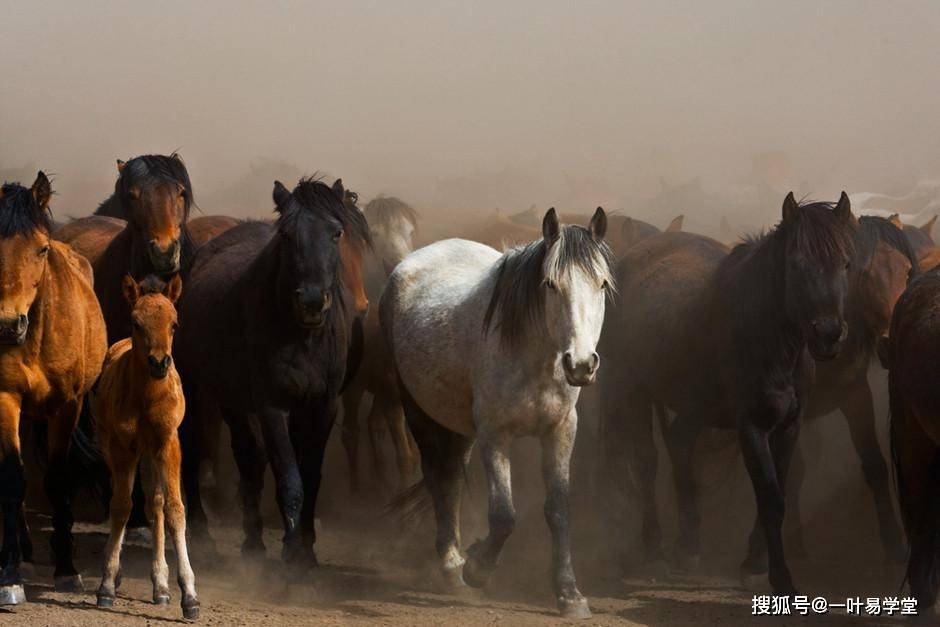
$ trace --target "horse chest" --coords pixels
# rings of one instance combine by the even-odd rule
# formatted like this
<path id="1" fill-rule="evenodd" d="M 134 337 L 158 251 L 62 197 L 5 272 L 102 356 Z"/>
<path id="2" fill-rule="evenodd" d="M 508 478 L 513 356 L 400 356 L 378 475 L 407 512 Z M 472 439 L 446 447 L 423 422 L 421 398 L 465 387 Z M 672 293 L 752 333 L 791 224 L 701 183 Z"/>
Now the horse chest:
<path id="1" fill-rule="evenodd" d="M 321 395 L 326 392 L 328 382 L 325 369 L 319 364 L 307 348 L 286 347 L 277 351 L 268 362 L 266 379 L 278 396 L 290 399 L 303 399 Z"/>
<path id="2" fill-rule="evenodd" d="M 43 401 L 50 395 L 52 386 L 45 372 L 36 365 L 24 359 L 16 352 L 3 354 L 0 358 L 0 383 L 5 390 L 9 390 L 24 396 L 24 404 L 39 403 Z"/>

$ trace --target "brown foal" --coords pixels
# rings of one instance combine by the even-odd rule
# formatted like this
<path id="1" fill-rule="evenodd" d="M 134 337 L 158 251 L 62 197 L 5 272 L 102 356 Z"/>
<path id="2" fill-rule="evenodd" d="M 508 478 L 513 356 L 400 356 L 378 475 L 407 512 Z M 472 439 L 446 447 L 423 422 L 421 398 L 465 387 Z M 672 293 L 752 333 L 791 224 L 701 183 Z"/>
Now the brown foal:
<path id="1" fill-rule="evenodd" d="M 178 582 L 182 593 L 181 604 L 184 618 L 195 619 L 200 610 L 185 538 L 186 524 L 180 484 L 181 451 L 177 430 L 183 419 L 185 404 L 180 378 L 172 362 L 171 349 L 177 322 L 176 302 L 181 292 L 181 279 L 176 275 L 167 283 L 150 276 L 139 284 L 130 276 L 124 277 L 123 292 L 132 309 L 133 335 L 115 343 L 109 350 L 93 401 L 96 426 L 104 453 L 111 471 L 113 494 L 110 513 L 110 534 L 105 550 L 105 562 L 97 599 L 99 607 L 112 607 L 119 582 L 120 554 L 125 528 L 131 509 L 131 495 L 136 469 L 142 453 L 151 458 L 154 478 L 151 495 L 153 550 L 151 577 L 153 582 L 153 602 L 160 605 L 169 603 L 168 568 L 165 556 L 164 512 L 168 521 L 178 559 Z"/>

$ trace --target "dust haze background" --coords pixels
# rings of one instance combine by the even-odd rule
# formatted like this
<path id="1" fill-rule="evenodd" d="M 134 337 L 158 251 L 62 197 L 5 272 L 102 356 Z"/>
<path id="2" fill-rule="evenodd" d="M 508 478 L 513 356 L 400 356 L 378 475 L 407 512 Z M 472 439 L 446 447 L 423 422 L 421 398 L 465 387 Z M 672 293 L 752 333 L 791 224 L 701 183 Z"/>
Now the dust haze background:
<path id="1" fill-rule="evenodd" d="M 198 201 L 206 213 L 268 212 L 271 181 L 239 194 L 245 202 L 232 209 L 224 191 L 260 163 L 288 179 L 297 172 L 327 171 L 365 194 L 397 193 L 423 208 L 508 209 L 550 204 L 587 210 L 599 204 L 625 211 L 658 189 L 660 176 L 677 183 L 699 175 L 712 190 L 746 177 L 753 154 L 785 150 L 794 168 L 791 185 L 801 193 L 829 199 L 840 190 L 900 192 L 940 171 L 940 85 L 935 79 L 940 57 L 936 34 L 940 5 L 929 2 L 563 2 L 318 2 L 243 2 L 75 3 L 58 0 L 41 3 L 3 2 L 0 42 L 4 71 L 0 101 L 0 170 L 24 177 L 37 167 L 56 174 L 58 214 L 85 215 L 113 188 L 115 158 L 179 149 L 190 169 Z"/>

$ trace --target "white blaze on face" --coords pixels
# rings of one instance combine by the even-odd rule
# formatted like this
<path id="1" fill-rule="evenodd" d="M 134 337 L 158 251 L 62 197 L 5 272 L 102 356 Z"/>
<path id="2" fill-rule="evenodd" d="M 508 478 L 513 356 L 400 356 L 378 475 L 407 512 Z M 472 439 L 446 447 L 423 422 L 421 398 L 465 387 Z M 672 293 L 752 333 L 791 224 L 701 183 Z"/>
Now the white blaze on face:
<path id="1" fill-rule="evenodd" d="M 605 310 L 605 292 L 602 285 L 597 284 L 597 280 L 578 269 L 573 269 L 570 274 L 569 281 L 561 295 L 567 310 L 567 317 L 570 321 L 570 335 L 564 351 L 570 354 L 574 364 L 580 364 L 592 360 L 600 336 Z"/>

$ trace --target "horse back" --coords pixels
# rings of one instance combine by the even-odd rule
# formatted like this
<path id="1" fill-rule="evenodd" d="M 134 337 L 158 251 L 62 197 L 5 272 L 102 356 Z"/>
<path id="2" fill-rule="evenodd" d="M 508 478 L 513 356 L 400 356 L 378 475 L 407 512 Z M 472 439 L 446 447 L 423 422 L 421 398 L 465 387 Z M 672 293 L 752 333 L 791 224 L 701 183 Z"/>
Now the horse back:
<path id="1" fill-rule="evenodd" d="M 116 218 L 92 215 L 84 218 L 76 219 L 56 227 L 53 233 L 54 239 L 67 243 L 78 253 L 84 257 L 93 265 L 95 264 L 108 247 L 110 243 L 126 226 L 126 221 Z"/>

